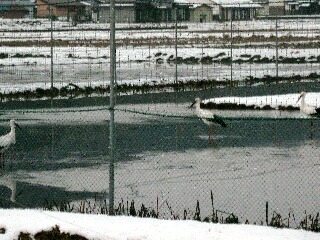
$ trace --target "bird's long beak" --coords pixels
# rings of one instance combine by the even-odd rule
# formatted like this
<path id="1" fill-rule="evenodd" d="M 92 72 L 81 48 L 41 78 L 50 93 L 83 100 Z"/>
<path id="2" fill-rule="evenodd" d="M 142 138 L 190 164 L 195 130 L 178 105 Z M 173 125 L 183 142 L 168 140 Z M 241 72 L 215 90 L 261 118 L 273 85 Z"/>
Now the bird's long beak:
<path id="1" fill-rule="evenodd" d="M 20 129 L 21 130 L 22 130 L 20 126 L 16 123 L 14 123 L 16 127 Z"/>
<path id="2" fill-rule="evenodd" d="M 298 103 L 302 96 L 303 95 L 300 95 L 296 103 Z"/>
<path id="3" fill-rule="evenodd" d="M 195 100 L 189 107 L 190 108 L 192 108 L 196 102 Z"/>

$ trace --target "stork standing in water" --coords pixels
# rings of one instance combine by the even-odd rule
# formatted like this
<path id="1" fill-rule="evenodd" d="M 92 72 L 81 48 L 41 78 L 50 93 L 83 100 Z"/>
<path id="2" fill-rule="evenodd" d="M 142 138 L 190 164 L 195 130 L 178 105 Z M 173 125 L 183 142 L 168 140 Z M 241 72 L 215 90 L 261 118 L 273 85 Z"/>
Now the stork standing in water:
<path id="1" fill-rule="evenodd" d="M 200 106 L 201 100 L 200 98 L 196 98 L 190 107 L 190 108 L 194 106 L 195 104 L 196 109 L 196 113 L 198 117 L 202 119 L 205 124 L 208 125 L 209 128 L 208 133 L 208 138 L 209 142 L 211 140 L 212 130 L 212 126 L 226 127 L 227 126 L 225 122 L 224 122 L 222 118 L 215 114 L 212 114 L 212 112 L 201 108 Z"/>
<path id="2" fill-rule="evenodd" d="M 306 103 L 305 101 L 305 97 L 307 93 L 303 91 L 299 97 L 297 101 L 298 103 L 300 99 L 301 100 L 300 105 L 300 111 L 306 114 L 311 116 L 320 117 L 320 108 L 318 107 L 312 106 Z"/>
<path id="3" fill-rule="evenodd" d="M 20 126 L 12 119 L 10 122 L 11 131 L 7 134 L 2 136 L 0 136 L 0 168 L 3 169 L 4 169 L 4 163 L 5 165 L 4 157 L 4 153 L 8 148 L 16 143 L 16 139 L 15 128 L 17 127 L 21 130 Z"/>
<path id="4" fill-rule="evenodd" d="M 320 118 L 320 108 L 310 105 L 305 102 L 305 97 L 307 93 L 303 91 L 300 95 L 297 101 L 298 103 L 301 99 L 300 106 L 300 111 L 306 114 L 307 115 Z M 314 133 L 313 135 L 314 129 L 314 125 L 313 120 L 312 118 L 310 122 L 310 126 L 311 132 L 310 139 L 313 139 Z"/>

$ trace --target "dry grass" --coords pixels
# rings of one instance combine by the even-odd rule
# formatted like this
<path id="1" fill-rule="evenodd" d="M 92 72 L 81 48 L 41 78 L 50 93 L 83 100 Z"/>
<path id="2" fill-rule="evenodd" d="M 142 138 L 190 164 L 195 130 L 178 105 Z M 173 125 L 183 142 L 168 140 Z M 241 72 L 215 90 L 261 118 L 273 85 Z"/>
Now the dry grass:
<path id="1" fill-rule="evenodd" d="M 51 229 L 52 230 L 46 231 L 42 231 L 37 233 L 33 236 L 32 237 L 30 233 L 20 232 L 20 233 L 18 237 L 18 240 L 62 240 L 88 240 L 88 239 L 82 236 L 77 234 L 73 234 L 62 232 L 60 230 L 59 226 L 56 226 Z"/>

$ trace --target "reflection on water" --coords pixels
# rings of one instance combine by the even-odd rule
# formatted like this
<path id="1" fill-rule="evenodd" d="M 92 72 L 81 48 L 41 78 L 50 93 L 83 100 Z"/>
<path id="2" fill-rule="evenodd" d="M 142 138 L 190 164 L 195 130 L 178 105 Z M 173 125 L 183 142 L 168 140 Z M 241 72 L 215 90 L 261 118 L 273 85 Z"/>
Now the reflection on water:
<path id="1" fill-rule="evenodd" d="M 3 187 L 10 189 L 11 193 L 10 198 L 9 198 L 11 202 L 15 203 L 16 201 L 16 191 L 17 187 L 16 186 L 17 184 L 15 179 L 11 176 L 7 174 L 4 174 L 0 175 L 0 186 Z M 6 196 L 2 196 L 4 195 L 0 196 L 4 199 L 7 199 Z"/>

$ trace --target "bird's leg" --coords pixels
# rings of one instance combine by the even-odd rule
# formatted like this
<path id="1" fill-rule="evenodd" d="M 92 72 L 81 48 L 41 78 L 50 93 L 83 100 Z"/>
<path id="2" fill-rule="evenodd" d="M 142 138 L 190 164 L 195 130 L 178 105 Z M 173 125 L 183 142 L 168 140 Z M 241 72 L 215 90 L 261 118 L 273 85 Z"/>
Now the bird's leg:
<path id="1" fill-rule="evenodd" d="M 311 131 L 311 135 L 310 136 L 311 140 L 313 140 L 313 136 L 314 128 L 313 120 L 311 118 L 310 127 Z"/>
<path id="2" fill-rule="evenodd" d="M 211 128 L 209 125 L 208 132 L 208 140 L 209 142 L 213 139 L 211 138 L 212 132 Z"/>
<path id="3" fill-rule="evenodd" d="M 4 157 L 3 153 L 0 153 L 0 166 L 1 170 L 4 170 Z"/>

